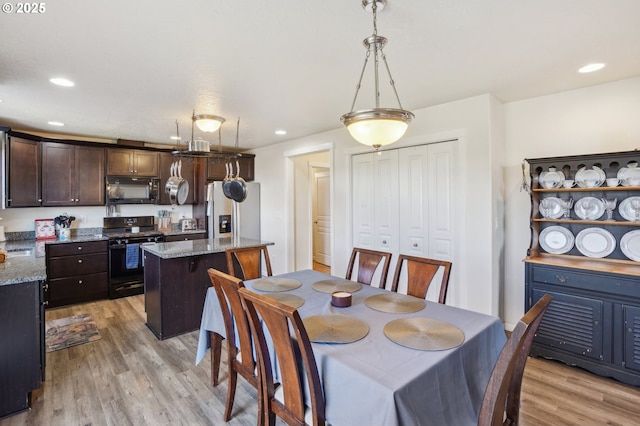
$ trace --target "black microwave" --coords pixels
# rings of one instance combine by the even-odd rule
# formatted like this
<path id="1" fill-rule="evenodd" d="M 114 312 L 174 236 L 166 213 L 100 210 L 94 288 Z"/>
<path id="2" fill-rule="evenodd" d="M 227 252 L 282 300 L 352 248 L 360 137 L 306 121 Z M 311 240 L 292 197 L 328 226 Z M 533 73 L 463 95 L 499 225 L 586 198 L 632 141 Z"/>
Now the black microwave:
<path id="1" fill-rule="evenodd" d="M 106 182 L 106 202 L 108 205 L 121 204 L 157 204 L 159 197 L 159 188 L 160 184 L 159 179 L 155 178 L 133 177 L 107 177 Z"/>

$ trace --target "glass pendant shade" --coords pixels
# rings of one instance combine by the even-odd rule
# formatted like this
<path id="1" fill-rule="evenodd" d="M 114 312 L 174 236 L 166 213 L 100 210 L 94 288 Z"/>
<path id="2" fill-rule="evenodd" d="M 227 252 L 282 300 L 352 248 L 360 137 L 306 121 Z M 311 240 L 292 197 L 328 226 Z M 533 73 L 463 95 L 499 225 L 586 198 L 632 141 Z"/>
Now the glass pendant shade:
<path id="1" fill-rule="evenodd" d="M 218 116 L 205 114 L 200 114 L 198 115 L 193 115 L 193 120 L 197 126 L 201 131 L 211 133 L 217 131 L 225 120 L 224 118 Z"/>
<path id="2" fill-rule="evenodd" d="M 346 126 L 351 136 L 358 142 L 376 148 L 393 143 L 400 139 L 405 133 L 411 120 L 414 116 L 411 112 L 398 109 L 380 108 L 352 112 L 344 115 L 341 118 L 342 123 Z"/>

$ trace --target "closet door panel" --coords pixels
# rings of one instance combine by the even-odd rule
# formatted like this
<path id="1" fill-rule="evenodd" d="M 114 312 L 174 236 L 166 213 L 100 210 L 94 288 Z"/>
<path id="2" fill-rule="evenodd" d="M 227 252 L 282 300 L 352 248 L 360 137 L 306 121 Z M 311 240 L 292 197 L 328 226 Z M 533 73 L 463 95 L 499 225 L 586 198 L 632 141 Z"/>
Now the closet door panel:
<path id="1" fill-rule="evenodd" d="M 353 225 L 353 246 L 373 249 L 376 245 L 374 239 L 374 213 L 375 193 L 373 183 L 374 176 L 373 167 L 374 169 L 373 154 L 353 155 L 352 160 L 353 203 L 352 207 Z"/>
<path id="2" fill-rule="evenodd" d="M 428 228 L 429 242 L 429 257 L 445 260 L 452 261 L 454 256 L 453 249 L 454 244 L 453 217 L 453 142 L 448 142 L 428 145 L 428 151 L 429 171 L 428 175 L 429 209 L 429 224 Z"/>
<path id="3" fill-rule="evenodd" d="M 375 224 L 374 233 L 377 239 L 375 249 L 393 252 L 397 252 L 399 248 L 399 240 L 398 236 L 399 218 L 398 173 L 398 154 L 397 150 L 391 150 L 389 151 L 384 151 L 373 154 L 374 162 L 374 195 L 375 199 L 374 210 L 374 222 Z"/>
<path id="4" fill-rule="evenodd" d="M 427 242 L 429 238 L 428 225 L 429 221 L 428 210 L 429 197 L 428 190 L 428 148 L 426 145 L 399 149 L 399 166 L 400 207 L 399 212 L 401 225 L 399 229 L 400 241 L 399 249 L 401 253 L 421 257 L 426 257 L 428 252 Z"/>

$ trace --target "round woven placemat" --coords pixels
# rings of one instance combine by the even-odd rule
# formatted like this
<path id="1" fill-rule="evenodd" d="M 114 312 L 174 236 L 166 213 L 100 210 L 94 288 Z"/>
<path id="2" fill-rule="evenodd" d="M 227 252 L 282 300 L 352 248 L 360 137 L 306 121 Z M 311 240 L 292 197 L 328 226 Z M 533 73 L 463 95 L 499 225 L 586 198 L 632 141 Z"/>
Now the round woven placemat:
<path id="1" fill-rule="evenodd" d="M 365 337 L 369 333 L 369 328 L 368 324 L 359 319 L 344 315 L 319 315 L 306 318 L 303 321 L 309 337 L 312 342 L 321 343 L 351 343 L 359 340 Z"/>
<path id="2" fill-rule="evenodd" d="M 362 288 L 362 284 L 352 281 L 344 279 L 330 279 L 316 282 L 312 284 L 312 288 L 317 291 L 330 294 L 337 291 L 344 291 L 352 293 L 357 291 Z"/>
<path id="3" fill-rule="evenodd" d="M 303 305 L 306 301 L 301 297 L 296 295 L 285 293 L 274 293 L 268 294 L 266 296 L 289 306 L 296 309 Z"/>
<path id="4" fill-rule="evenodd" d="M 444 350 L 453 348 L 462 344 L 465 339 L 464 333 L 458 328 L 448 323 L 426 318 L 404 318 L 391 321 L 384 326 L 384 333 L 389 339 L 398 344 L 411 348 L 421 350 Z"/>
<path id="5" fill-rule="evenodd" d="M 425 308 L 426 304 L 424 300 L 411 296 L 395 293 L 386 293 L 368 297 L 364 300 L 365 305 L 375 310 L 390 313 L 410 313 L 417 312 Z"/>
<path id="6" fill-rule="evenodd" d="M 268 292 L 280 292 L 292 290 L 297 288 L 301 286 L 301 282 L 297 280 L 289 278 L 264 278 L 256 281 L 252 284 L 252 289 Z"/>

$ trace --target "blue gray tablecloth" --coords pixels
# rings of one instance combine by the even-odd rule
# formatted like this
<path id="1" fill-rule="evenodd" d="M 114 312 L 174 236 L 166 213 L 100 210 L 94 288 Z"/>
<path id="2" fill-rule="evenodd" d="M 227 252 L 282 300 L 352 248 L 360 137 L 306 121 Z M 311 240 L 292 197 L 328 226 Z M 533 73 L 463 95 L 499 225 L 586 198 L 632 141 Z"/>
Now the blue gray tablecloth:
<path id="1" fill-rule="evenodd" d="M 361 318 L 370 326 L 370 333 L 363 339 L 351 344 L 312 344 L 325 394 L 327 421 L 334 426 L 360 424 L 392 426 L 396 425 L 445 426 L 475 425 L 484 392 L 489 376 L 506 339 L 502 324 L 498 318 L 445 305 L 429 302 L 424 310 L 410 314 L 393 314 L 376 311 L 364 305 L 365 298 L 386 291 L 365 285 L 360 291 L 353 293 L 352 307 L 335 308 L 330 304 L 331 295 L 313 290 L 310 286 L 315 282 L 335 277 L 314 271 L 306 270 L 278 276 L 301 280 L 303 286 L 289 292 L 305 299 L 305 304 L 298 309 L 302 318 L 314 315 L 335 313 Z M 395 318 L 424 317 L 447 322 L 461 329 L 465 335 L 465 342 L 457 348 L 441 351 L 423 351 L 406 348 L 389 340 L 383 333 L 384 325 Z M 196 364 L 202 360 L 209 346 L 209 331 L 214 331 L 224 336 L 224 325 L 215 292 L 211 287 L 207 295 L 202 318 Z M 251 280 L 245 286 L 251 289 Z"/>

